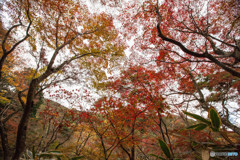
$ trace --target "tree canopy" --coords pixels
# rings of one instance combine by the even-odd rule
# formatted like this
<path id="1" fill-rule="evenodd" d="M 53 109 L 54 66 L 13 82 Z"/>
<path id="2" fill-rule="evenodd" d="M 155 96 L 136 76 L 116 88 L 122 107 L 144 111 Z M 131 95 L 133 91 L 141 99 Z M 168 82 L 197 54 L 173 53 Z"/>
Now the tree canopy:
<path id="1" fill-rule="evenodd" d="M 5 160 L 17 160 L 21 158 L 32 158 L 57 157 L 61 159 L 88 159 L 97 158 L 106 160 L 120 158 L 127 158 L 131 160 L 155 157 L 161 159 L 172 159 L 201 158 L 204 150 L 210 151 L 216 148 L 228 148 L 230 152 L 239 150 L 240 132 L 239 122 L 240 86 L 240 13 L 240 5 L 238 0 L 214 0 L 210 1 L 190 0 L 186 1 L 174 0 L 163 1 L 155 0 L 130 1 L 124 0 L 102 0 L 98 1 L 66 0 L 13 0 L 1 3 L 1 11 L 0 36 L 1 40 L 0 61 L 0 125 L 1 149 Z M 77 109 L 68 109 L 53 101 L 61 102 L 61 98 L 68 101 L 71 108 L 75 104 L 80 104 Z M 94 5 L 104 8 L 104 12 L 90 10 Z M 80 87 L 71 90 L 65 89 L 66 84 Z M 92 106 L 88 109 L 82 100 L 90 101 Z M 99 99 L 90 94 L 91 91 L 97 92 Z"/>

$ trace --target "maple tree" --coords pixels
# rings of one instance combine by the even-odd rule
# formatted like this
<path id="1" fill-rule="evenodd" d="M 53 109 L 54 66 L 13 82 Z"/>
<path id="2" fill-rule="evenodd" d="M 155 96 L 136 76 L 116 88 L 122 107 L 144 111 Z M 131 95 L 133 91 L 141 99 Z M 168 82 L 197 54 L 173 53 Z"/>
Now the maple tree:
<path id="1" fill-rule="evenodd" d="M 220 144 L 206 133 L 199 132 L 189 133 L 187 131 L 179 132 L 176 128 L 169 131 L 168 125 L 164 124 L 164 120 L 162 120 L 162 116 L 166 115 L 178 114 L 181 116 L 182 112 L 178 113 L 175 108 L 184 109 L 185 105 L 198 108 L 202 105 L 203 109 L 207 111 L 209 110 L 208 106 L 214 106 L 223 105 L 227 113 L 223 111 L 221 117 L 223 125 L 230 128 L 235 132 L 238 133 L 238 127 L 232 122 L 230 122 L 229 118 L 225 119 L 225 115 L 230 116 L 230 114 L 225 106 L 230 102 L 236 101 L 238 96 L 232 95 L 231 92 L 235 93 L 238 87 L 237 82 L 230 75 L 225 72 L 221 72 L 218 74 L 225 74 L 224 78 L 219 78 L 219 81 L 212 79 L 209 73 L 207 81 L 201 81 L 201 77 L 193 76 L 197 73 L 188 71 L 182 66 L 180 66 L 185 73 L 184 77 L 178 76 L 174 80 L 173 77 L 169 77 L 169 74 L 176 75 L 175 73 L 165 72 L 165 70 L 152 71 L 151 69 L 148 70 L 143 67 L 132 66 L 127 70 L 122 72 L 120 78 L 114 79 L 114 82 L 107 83 L 108 89 L 110 89 L 110 95 L 116 94 L 116 97 L 107 98 L 100 101 L 104 105 L 100 105 L 102 112 L 106 111 L 106 107 L 108 106 L 114 110 L 118 111 L 117 118 L 113 118 L 113 122 L 118 119 L 123 122 L 127 119 L 136 117 L 131 114 L 138 113 L 130 108 L 139 107 L 146 115 L 143 120 L 147 120 L 146 125 L 152 124 L 150 126 L 152 132 L 158 130 L 160 136 L 167 142 L 171 145 L 171 142 L 167 141 L 168 135 L 173 142 L 174 151 L 178 145 L 178 152 L 181 152 L 180 148 L 182 148 L 181 141 L 190 141 L 189 146 L 192 146 L 193 152 L 196 151 L 192 145 L 194 139 L 199 142 L 208 141 L 205 139 L 201 139 L 201 137 L 207 137 L 216 144 Z M 184 96 L 182 102 L 171 102 L 171 98 L 168 96 L 175 95 L 179 95 L 179 94 Z M 132 113 L 120 112 L 120 108 L 124 108 L 123 102 L 129 105 L 125 109 Z M 205 95 L 202 93 L 203 87 L 211 91 L 211 94 Z M 234 143 L 223 135 L 224 142 L 231 145 Z M 159 107 L 167 105 L 161 102 L 164 100 L 170 106 L 162 110 Z M 179 86 L 170 87 L 167 85 L 176 84 L 175 80 L 179 80 Z M 200 92 L 204 100 L 203 101 L 197 97 Z M 191 104 L 191 101 L 198 101 L 200 104 Z M 227 99 L 219 96 L 219 95 L 228 95 Z M 174 65 L 170 64 L 168 67 L 173 69 L 174 72 Z M 224 129 L 224 134 L 228 135 L 227 131 Z M 193 77 L 197 78 L 199 81 L 195 81 Z M 222 86 L 225 83 L 230 85 L 226 86 Z M 221 86 L 220 88 L 219 82 L 222 82 Z M 225 91 L 223 87 L 228 87 Z M 112 115 L 112 111 L 108 114 Z M 119 129 L 122 127 L 117 127 L 115 128 Z M 192 149 L 187 147 L 184 149 Z M 228 89 L 232 90 L 230 93 Z M 163 114 L 160 112 L 166 112 Z M 188 123 L 184 124 L 188 126 Z M 189 139 L 187 135 L 190 135 Z M 121 119 L 122 115 L 124 118 Z M 238 111 L 236 107 L 236 112 Z M 193 134 L 195 138 L 192 137 Z M 186 156 L 191 156 L 187 154 Z M 235 148 L 236 144 L 234 144 Z M 196 154 L 200 154 L 196 152 Z"/>
<path id="2" fill-rule="evenodd" d="M 77 156 L 83 155 L 82 154 L 83 150 L 91 136 L 92 132 L 87 130 L 89 130 L 89 129 L 83 125 L 83 126 L 78 127 L 77 129 L 79 132 L 78 131 L 76 135 L 77 139 L 77 143 L 75 147 L 75 152 L 73 153 Z"/>
<path id="3" fill-rule="evenodd" d="M 239 5 L 237 1 L 232 1 L 225 4 L 225 1 L 191 1 L 183 2 L 176 0 L 162 2 L 153 0 L 149 0 L 142 3 L 135 3 L 130 9 L 137 11 L 135 15 L 131 16 L 133 13 L 125 11 L 122 15 L 122 17 L 128 20 L 125 25 L 127 29 L 131 30 L 134 35 L 136 35 L 134 48 L 141 49 L 145 49 L 141 52 L 148 53 L 151 51 L 159 51 L 159 55 L 158 60 L 163 61 L 165 60 L 172 63 L 188 63 L 186 62 L 194 63 L 209 64 L 208 67 L 215 65 L 228 72 L 234 76 L 239 77 L 239 64 L 238 66 L 239 58 L 239 28 L 237 24 L 239 23 Z M 233 11 L 233 14 L 229 14 L 229 10 Z M 126 37 L 131 36 L 131 34 L 126 34 L 125 32 Z M 132 25 L 133 23 L 138 24 L 140 25 Z M 144 18 L 144 22 L 140 20 Z M 136 33 L 141 32 L 140 35 Z M 142 29 L 138 28 L 141 26 Z"/>
<path id="4" fill-rule="evenodd" d="M 28 54 L 32 57 L 28 65 L 33 66 L 32 71 L 29 76 L 30 78 L 26 88 L 17 92 L 26 92 L 27 95 L 19 98 L 23 109 L 23 113 L 18 127 L 15 150 L 12 159 L 19 159 L 25 148 L 26 135 L 28 122 L 36 96 L 46 88 L 55 83 L 63 81 L 67 79 L 77 79 L 74 70 L 78 68 L 82 69 L 86 67 L 100 71 L 105 67 L 109 67 L 105 64 L 108 63 L 105 59 L 110 59 L 114 60 L 114 57 L 122 56 L 122 52 L 123 48 L 120 43 L 114 43 L 117 41 L 117 33 L 113 25 L 112 18 L 104 13 L 98 15 L 89 13 L 84 5 L 73 1 L 41 1 L 27 1 L 13 1 L 4 3 L 8 8 L 6 11 L 12 19 L 2 42 L 2 53 L 0 62 L 1 80 L 2 80 L 3 67 L 8 57 L 15 54 L 23 57 Z M 5 124 L 3 122 L 1 132 L 2 144 L 5 160 L 10 158 L 8 142 L 4 128 Z M 17 37 L 16 39 L 9 39 L 13 36 L 25 29 L 25 35 Z M 22 102 L 23 97 L 27 100 Z M 73 71 L 71 75 L 69 70 Z"/>
<path id="5" fill-rule="evenodd" d="M 122 148 L 129 157 L 129 159 L 133 159 L 137 156 L 134 153 L 136 146 L 144 146 L 144 143 L 154 150 L 154 147 L 148 144 L 155 143 L 157 137 L 161 137 L 162 140 L 169 145 L 169 151 L 174 158 L 186 158 L 199 157 L 202 152 L 198 152 L 199 148 L 204 148 L 204 143 L 220 145 L 231 145 L 237 147 L 235 142 L 229 139 L 229 134 L 225 129 L 219 133 L 223 133 L 223 135 L 217 135 L 224 138 L 219 141 L 213 137 L 217 136 L 213 134 L 209 134 L 209 131 L 199 131 L 202 126 L 201 130 L 207 127 L 206 125 L 198 126 L 194 126 L 200 128 L 195 131 L 186 130 L 190 123 L 182 114 L 178 112 L 173 108 L 184 109 L 184 102 L 179 104 L 175 103 L 171 103 L 167 97 L 168 95 L 181 93 L 186 95 L 183 100 L 186 101 L 186 97 L 197 92 L 193 82 L 189 81 L 181 81 L 180 90 L 178 92 L 174 90 L 170 93 L 165 92 L 169 90 L 166 87 L 166 81 L 170 84 L 172 78 L 164 75 L 164 71 L 152 71 L 140 66 L 131 66 L 128 70 L 124 71 L 120 74 L 120 77 L 111 82 L 106 83 L 109 94 L 106 98 L 100 99 L 95 105 L 94 110 L 100 112 L 97 114 L 103 116 L 100 121 L 99 125 L 95 124 L 95 127 L 100 127 L 102 124 L 104 133 L 100 136 L 106 138 L 118 136 L 116 137 L 126 138 L 126 142 L 119 139 L 118 149 Z M 172 120 L 173 125 L 170 125 L 168 119 L 177 115 L 183 118 L 183 122 L 179 121 L 174 124 L 174 120 Z M 208 103 L 216 104 L 216 100 L 213 95 L 209 95 Z M 148 133 L 154 133 L 156 137 L 148 135 L 145 139 L 144 135 L 139 133 L 143 132 L 148 129 Z M 146 155 L 150 151 L 143 148 L 140 150 Z M 227 127 L 235 126 L 233 123 L 228 124 L 224 122 Z M 237 128 L 233 127 L 233 129 L 237 134 Z M 184 151 L 191 151 L 192 155 Z M 159 152 L 155 152 L 155 156 L 159 154 Z M 192 100 L 188 99 L 187 104 Z M 190 87 L 185 87 L 187 83 Z M 110 140 L 110 142 L 115 142 L 114 140 Z M 182 91 L 184 87 L 186 91 Z M 94 118 L 93 122 L 97 122 Z M 230 102 L 233 99 L 229 98 Z"/>
<path id="6" fill-rule="evenodd" d="M 96 135 L 100 140 L 100 144 L 102 152 L 100 150 L 100 153 L 103 153 L 103 156 L 105 160 L 108 160 L 116 146 L 117 141 L 117 138 L 114 138 L 112 139 L 113 136 L 112 135 L 110 131 L 109 133 L 109 124 L 106 123 L 102 117 L 97 117 L 97 115 L 93 115 L 93 113 L 91 119 L 89 119 L 89 125 L 95 133 Z M 114 143 L 109 143 L 109 141 L 111 141 Z M 112 140 L 108 140 L 109 137 Z"/>
<path id="7" fill-rule="evenodd" d="M 185 53 L 191 57 L 187 58 L 181 57 L 190 62 L 195 62 L 189 58 L 192 57 L 206 58 L 209 63 L 213 63 L 228 72 L 232 75 L 238 77 L 238 78 L 230 77 L 226 81 L 228 73 L 220 70 L 216 75 L 218 77 L 225 77 L 214 84 L 216 88 L 210 96 L 205 98 L 201 88 L 197 86 L 197 82 L 192 74 L 189 72 L 189 77 L 194 85 L 200 97 L 198 100 L 204 110 L 208 111 L 210 101 L 217 101 L 217 99 L 222 101 L 222 107 L 228 112 L 223 117 L 223 123 L 239 134 L 239 128 L 229 122 L 229 113 L 226 107 L 224 95 L 228 94 L 230 89 L 233 93 L 233 88 L 239 87 L 239 83 L 237 79 L 239 78 L 239 41 L 238 38 L 239 28 L 235 26 L 239 18 L 238 12 L 233 12 L 234 14 L 230 15 L 227 11 L 223 15 L 218 13 L 225 10 L 221 9 L 217 6 L 222 6 L 223 1 L 220 1 L 218 5 L 214 2 L 206 2 L 197 4 L 196 6 L 199 10 L 195 11 L 195 7 L 190 0 L 188 3 L 178 3 L 178 5 L 182 7 L 180 11 L 186 15 L 186 19 L 181 14 L 181 18 L 174 14 L 174 12 L 170 6 L 168 9 L 169 17 L 167 18 L 172 20 L 171 24 L 168 23 L 169 21 L 165 24 L 161 24 L 163 20 L 161 15 L 159 6 L 157 5 L 156 11 L 159 20 L 157 26 L 157 31 L 158 35 L 161 39 L 177 46 Z M 218 67 L 201 66 L 200 70 L 199 75 L 206 69 L 212 68 L 216 71 Z M 229 80 L 231 85 L 227 85 L 224 92 L 223 86 L 221 91 L 217 86 L 219 84 L 225 84 Z M 188 40 L 192 45 L 189 49 L 185 47 L 186 40 L 184 40 L 184 36 L 188 36 L 187 42 Z M 207 6 L 205 15 L 200 13 L 201 11 L 201 6 L 205 5 Z M 174 29 L 176 33 L 165 30 L 165 25 Z M 202 43 L 198 44 L 193 41 L 201 39 Z M 176 39 L 177 32 L 181 34 L 180 39 Z M 237 10 L 237 6 L 232 6 L 232 10 Z M 209 88 L 207 87 L 210 91 L 213 84 L 209 84 Z M 212 74 L 210 70 L 210 74 L 208 71 L 208 76 Z M 226 18 L 228 22 L 223 22 Z M 164 3 L 162 7 L 166 6 Z M 196 61 L 202 61 L 197 59 Z M 228 100 L 231 100 L 230 96 Z"/>
<path id="8" fill-rule="evenodd" d="M 95 102 L 91 110 L 80 113 L 73 110 L 69 110 L 61 116 L 55 108 L 46 108 L 40 115 L 44 121 L 43 127 L 48 125 L 52 132 L 48 132 L 40 141 L 38 151 L 48 151 L 64 127 L 71 128 L 71 134 L 59 139 L 57 149 L 74 135 L 79 134 L 75 143 L 71 144 L 69 148 L 74 149 L 76 156 L 91 154 L 99 158 L 110 159 L 115 156 L 135 160 L 139 155 L 149 159 L 149 152 L 158 157 L 164 155 L 168 158 L 192 158 L 200 155 L 198 149 L 204 146 L 202 142 L 213 143 L 219 145 L 229 145 L 236 148 L 236 142 L 229 138 L 229 128 L 239 136 L 240 129 L 234 119 L 239 119 L 239 108 L 235 106 L 240 103 L 240 79 L 239 66 L 240 60 L 239 23 L 239 6 L 238 1 L 231 0 L 226 3 L 222 0 L 218 1 L 181 1 L 177 0 L 161 1 L 156 0 L 134 1 L 130 2 L 114 0 L 99 0 L 102 5 L 118 9 L 124 7 L 119 16 L 114 18 L 124 25 L 117 31 L 114 25 L 113 17 L 104 13 L 90 13 L 82 1 L 64 0 L 51 1 L 45 0 L 18 0 L 4 3 L 5 9 L 1 8 L 9 17 L 9 22 L 0 30 L 2 40 L 0 66 L 0 92 L 1 118 L 0 129 L 2 146 L 4 153 L 4 159 L 19 159 L 26 148 L 27 132 L 30 117 L 35 114 L 41 103 L 40 99 L 43 98 L 43 91 L 52 86 L 56 87 L 58 83 L 60 88 L 50 97 L 56 100 L 66 99 L 74 108 L 83 97 L 75 96 L 75 90 L 69 91 L 61 88 L 61 82 L 75 82 L 79 84 L 86 76 L 98 91 L 106 95 Z M 110 71 L 118 57 L 123 55 L 124 48 L 122 41 L 118 36 L 119 31 L 126 39 L 134 42 L 130 50 L 129 61 L 123 64 L 129 66 L 117 76 L 107 81 L 106 71 Z M 206 123 L 194 124 L 183 115 L 182 110 L 189 115 L 192 109 L 208 112 L 213 111 L 221 123 L 210 125 L 211 117 Z M 9 144 L 10 140 L 16 142 L 13 154 Z M 174 117 L 181 117 L 182 121 L 172 122 Z M 195 130 L 182 130 L 175 126 L 181 124 L 181 128 L 193 129 Z M 8 136 L 9 132 L 17 135 L 16 139 Z M 83 126 L 87 128 L 86 132 L 79 124 L 84 121 Z M 11 122 L 20 121 L 19 125 Z M 188 154 L 186 150 L 193 154 Z"/>
<path id="9" fill-rule="evenodd" d="M 56 149 L 60 147 L 62 145 L 67 141 L 68 141 L 73 134 L 74 129 L 79 122 L 79 119 L 75 117 L 73 113 L 75 111 L 71 110 L 67 111 L 62 111 L 61 108 L 56 106 L 52 107 L 47 103 L 46 106 L 43 111 L 39 113 L 40 119 L 42 120 L 43 126 L 39 142 L 36 146 L 37 146 L 36 151 L 39 152 L 43 152 L 47 151 L 51 144 L 52 144 L 58 139 L 59 135 L 59 133 L 63 133 L 66 132 L 66 138 L 62 138 L 63 140 L 64 141 L 59 141 L 57 145 L 55 148 Z M 59 114 L 63 113 L 63 115 Z"/>
<path id="10" fill-rule="evenodd" d="M 89 120 L 89 124 L 92 129 L 98 138 L 100 142 L 102 157 L 107 160 L 116 155 L 119 149 L 123 150 L 123 151 L 130 159 L 134 159 L 135 153 L 135 147 L 134 143 L 137 143 L 133 140 L 135 139 L 136 131 L 135 127 L 136 123 L 136 117 L 134 121 L 132 117 L 131 118 L 132 115 L 124 109 L 115 109 L 117 108 L 112 100 L 106 101 L 108 100 L 99 100 L 96 105 L 97 107 L 93 109 L 92 108 L 91 117 Z M 124 158 L 124 155 L 120 156 Z M 104 107 L 104 109 L 100 108 Z"/>
<path id="11" fill-rule="evenodd" d="M 109 159 L 108 158 L 113 150 L 120 149 L 124 151 L 128 158 L 133 160 L 136 158 L 137 150 L 139 150 L 142 154 L 146 154 L 140 149 L 142 142 L 142 137 L 145 132 L 149 126 L 149 117 L 154 116 L 158 113 L 163 111 L 167 106 L 163 101 L 163 99 L 160 93 L 161 84 L 159 84 L 157 80 L 158 78 L 154 71 L 147 70 L 141 67 L 137 67 L 133 66 L 127 70 L 122 72 L 120 77 L 112 82 L 107 83 L 108 92 L 111 94 L 106 97 L 101 99 L 95 103 L 95 106 L 92 110 L 101 116 L 99 125 L 93 123 L 97 123 L 97 119 L 91 119 L 92 123 L 91 124 L 98 135 L 103 144 L 103 148 L 106 148 L 106 152 L 104 149 L 105 159 Z M 106 147 L 105 141 L 109 141 L 110 145 L 109 150 Z M 97 128 L 103 125 L 103 127 L 101 127 L 101 131 Z M 108 150 L 110 153 L 108 155 Z"/>
<path id="12" fill-rule="evenodd" d="M 125 11 L 122 15 L 122 19 L 127 19 L 125 27 L 132 32 L 124 35 L 130 38 L 132 34 L 136 35 L 135 43 L 132 47 L 132 55 L 130 55 L 133 64 L 137 60 L 140 64 L 157 71 L 161 72 L 164 78 L 166 92 L 162 94 L 169 97 L 167 101 L 172 103 L 175 106 L 185 106 L 193 105 L 206 111 L 212 106 L 215 106 L 221 114 L 222 121 L 224 125 L 232 129 L 239 134 L 239 128 L 228 119 L 240 110 L 235 106 L 239 104 L 239 28 L 237 24 L 239 23 L 239 6 L 237 1 L 229 1 L 227 4 L 222 1 L 179 1 L 175 0 L 162 2 L 150 0 L 142 3 L 136 3 L 128 8 L 138 12 L 132 16 L 130 12 Z M 189 103 L 198 100 L 198 105 Z M 136 51 L 143 53 L 136 57 Z M 230 15 L 229 10 L 234 11 Z M 230 104 L 235 101 L 235 105 Z M 233 117 L 238 118 L 237 114 Z M 179 97 L 177 101 L 176 95 Z M 180 102 L 181 97 L 183 100 Z M 172 100 L 170 98 L 172 96 Z"/>
<path id="13" fill-rule="evenodd" d="M 185 13 L 186 17 L 179 18 L 172 12 L 174 12 L 170 6 L 168 9 L 168 14 L 166 19 L 171 19 L 171 24 L 163 24 L 164 19 L 159 10 L 160 10 L 158 3 L 156 10 L 159 21 L 158 20 L 157 28 L 158 36 L 163 40 L 171 43 L 178 46 L 183 52 L 194 57 L 205 58 L 209 60 L 228 72 L 235 76 L 240 77 L 239 71 L 234 69 L 239 62 L 239 43 L 236 37 L 235 33 L 239 32 L 238 28 L 231 24 L 234 22 L 230 22 L 231 28 L 226 23 L 222 23 L 227 26 L 220 30 L 218 29 L 223 26 L 215 25 L 214 21 L 223 21 L 220 19 L 227 18 L 219 15 L 215 17 L 216 14 L 208 9 L 208 7 L 215 7 L 208 1 L 207 7 L 207 11 L 206 16 L 198 14 L 201 10 L 200 6 L 204 6 L 201 3 L 197 4 L 198 11 L 194 11 L 195 9 L 193 5 L 190 4 L 194 2 L 189 1 L 188 3 L 179 3 L 177 7 L 182 7 L 181 11 L 183 17 L 183 13 Z M 165 25 L 174 29 L 174 30 L 185 34 L 185 36 L 194 35 L 196 39 L 202 39 L 203 43 L 198 45 L 194 45 L 194 39 L 186 39 L 195 47 L 191 50 L 186 48 L 180 40 L 184 42 L 184 36 L 179 36 L 182 38 L 178 40 L 172 38 L 176 37 L 176 33 L 170 32 L 167 30 L 162 29 Z M 185 19 L 189 18 L 189 24 L 186 24 Z M 222 43 L 217 46 L 216 41 Z M 227 46 L 230 52 L 225 51 Z M 166 37 L 163 32 L 170 37 L 170 38 Z M 165 4 L 161 6 L 165 8 Z M 220 35 L 216 36 L 220 31 Z M 199 19 L 196 19 L 198 15 Z M 233 60 L 229 59 L 233 57 Z M 167 7 L 169 4 L 166 4 Z"/>

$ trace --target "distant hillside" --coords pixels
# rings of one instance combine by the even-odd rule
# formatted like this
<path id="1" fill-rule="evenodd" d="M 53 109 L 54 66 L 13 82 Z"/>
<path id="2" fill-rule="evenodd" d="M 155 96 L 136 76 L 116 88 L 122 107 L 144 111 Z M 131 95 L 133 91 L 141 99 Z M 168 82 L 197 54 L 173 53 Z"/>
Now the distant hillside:
<path id="1" fill-rule="evenodd" d="M 31 149 L 34 145 L 35 148 L 39 148 L 49 141 L 53 135 L 54 136 L 51 131 L 54 129 L 53 123 L 57 122 L 58 121 L 60 122 L 62 117 L 69 109 L 56 102 L 47 99 L 43 99 L 41 104 L 37 110 L 36 114 L 31 116 L 29 126 L 28 124 L 27 142 L 26 140 L 27 148 Z M 18 124 L 20 120 L 22 112 L 20 112 L 16 114 L 8 121 L 7 126 L 7 128 L 10 134 L 8 135 L 10 148 L 13 148 L 16 137 L 16 133 Z M 44 110 L 46 112 L 50 109 L 53 114 L 55 110 L 57 112 L 59 116 L 55 120 L 48 117 L 49 115 L 44 116 L 49 119 L 43 119 Z M 69 131 L 65 129 L 60 132 L 56 133 L 58 134 L 55 140 L 53 141 L 60 141 L 58 140 L 67 136 L 65 135 L 68 135 L 70 131 Z M 1 155 L 3 155 L 2 149 L 0 144 L 0 159 L 2 158 Z M 9 114 L 12 113 L 11 109 L 10 111 L 9 109 Z M 40 142 L 42 139 L 42 143 Z"/>

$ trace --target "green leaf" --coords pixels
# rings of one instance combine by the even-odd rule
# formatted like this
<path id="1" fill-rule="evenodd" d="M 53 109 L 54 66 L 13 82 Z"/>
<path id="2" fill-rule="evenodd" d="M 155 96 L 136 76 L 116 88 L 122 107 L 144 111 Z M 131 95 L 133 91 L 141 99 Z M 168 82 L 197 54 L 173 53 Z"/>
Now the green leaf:
<path id="1" fill-rule="evenodd" d="M 199 131 L 204 129 L 209 125 L 206 124 L 201 123 L 187 127 L 187 129 L 196 129 L 194 130 Z"/>
<path id="2" fill-rule="evenodd" d="M 74 157 L 70 159 L 72 160 L 76 160 L 84 158 L 84 156 L 77 156 L 79 157 Z"/>
<path id="3" fill-rule="evenodd" d="M 171 158 L 171 156 L 169 148 L 165 142 L 160 139 L 159 138 L 159 143 L 161 148 L 163 152 L 166 156 L 167 158 Z"/>
<path id="4" fill-rule="evenodd" d="M 217 132 L 218 132 L 220 131 L 216 128 L 212 127 L 210 127 L 212 131 Z"/>
<path id="5" fill-rule="evenodd" d="M 59 151 L 49 151 L 49 153 L 62 153 Z"/>
<path id="6" fill-rule="evenodd" d="M 187 129 L 192 129 L 196 128 L 199 124 L 195 124 L 197 125 L 193 125 L 186 128 Z"/>
<path id="7" fill-rule="evenodd" d="M 209 125 L 201 123 L 199 124 L 198 125 L 195 129 L 197 131 L 199 131 L 204 129 Z"/>
<path id="8" fill-rule="evenodd" d="M 183 111 L 185 114 L 191 117 L 204 123 L 208 125 L 211 125 L 211 122 L 202 117 L 198 115 L 194 114 L 184 111 Z"/>
<path id="9" fill-rule="evenodd" d="M 212 128 L 213 131 L 218 132 L 220 128 L 221 124 L 221 120 L 219 115 L 217 111 L 216 112 L 215 108 L 211 107 L 209 110 L 209 118 L 211 122 Z"/>
<path id="10" fill-rule="evenodd" d="M 167 160 L 165 158 L 158 156 L 154 154 L 150 154 L 150 155 L 162 160 Z"/>
<path id="11" fill-rule="evenodd" d="M 32 153 L 34 159 L 36 157 L 36 153 L 34 145 L 32 148 Z"/>

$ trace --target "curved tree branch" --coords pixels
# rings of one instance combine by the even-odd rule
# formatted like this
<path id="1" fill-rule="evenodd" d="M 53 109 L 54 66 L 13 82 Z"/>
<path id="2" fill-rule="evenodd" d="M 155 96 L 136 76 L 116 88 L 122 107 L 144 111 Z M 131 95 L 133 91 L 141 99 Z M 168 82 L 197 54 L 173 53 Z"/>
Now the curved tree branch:
<path id="1" fill-rule="evenodd" d="M 207 52 L 207 49 L 204 53 L 200 53 L 192 51 L 188 49 L 181 43 L 180 42 L 173 39 L 167 37 L 163 35 L 161 28 L 161 22 L 162 18 L 160 13 L 159 10 L 158 1 L 157 3 L 156 12 L 158 16 L 158 21 L 157 26 L 158 36 L 163 40 L 171 43 L 176 45 L 185 53 L 192 56 L 199 58 L 206 58 L 210 60 L 220 67 L 234 76 L 239 77 L 240 79 L 240 72 L 237 71 L 233 69 L 228 67 L 221 62 L 219 61 L 213 56 Z"/>

